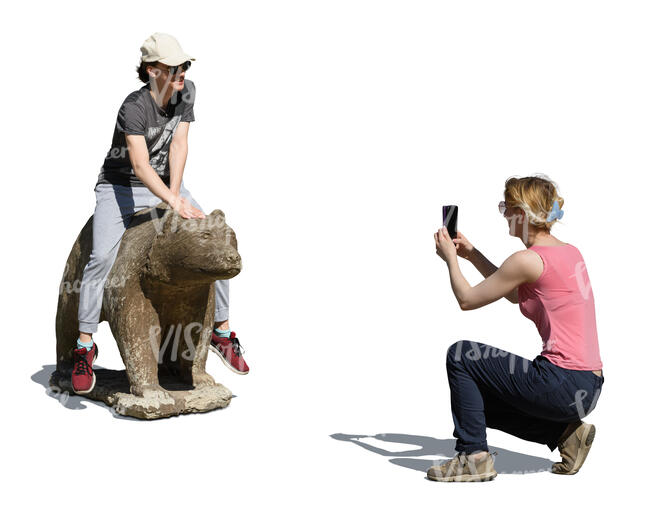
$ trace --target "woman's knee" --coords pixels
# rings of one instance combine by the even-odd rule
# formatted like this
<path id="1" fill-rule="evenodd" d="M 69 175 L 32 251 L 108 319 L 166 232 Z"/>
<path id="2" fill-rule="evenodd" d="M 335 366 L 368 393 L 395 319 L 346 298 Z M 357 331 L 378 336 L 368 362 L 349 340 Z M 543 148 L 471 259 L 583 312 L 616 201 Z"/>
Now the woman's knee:
<path id="1" fill-rule="evenodd" d="M 455 363 L 461 361 L 462 359 L 471 348 L 472 346 L 472 342 L 468 340 L 460 340 L 450 345 L 447 351 L 447 363 Z"/>
<path id="2" fill-rule="evenodd" d="M 481 359 L 486 358 L 490 355 L 488 351 L 493 348 L 483 343 L 470 340 L 460 340 L 450 346 L 447 351 L 447 364 L 460 363 L 466 361 L 477 361 Z"/>

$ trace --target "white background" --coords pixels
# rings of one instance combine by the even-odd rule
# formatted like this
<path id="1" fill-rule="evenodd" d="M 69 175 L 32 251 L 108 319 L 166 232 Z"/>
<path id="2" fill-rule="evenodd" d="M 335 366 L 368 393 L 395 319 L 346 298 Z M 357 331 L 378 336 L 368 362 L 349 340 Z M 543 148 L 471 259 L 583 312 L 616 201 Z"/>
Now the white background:
<path id="1" fill-rule="evenodd" d="M 24 2 L 3 7 L 2 58 L 2 170 L 4 178 L 3 317 L 4 334 L 2 500 L 16 512 L 54 515 L 175 514 L 197 511 L 226 515 L 269 513 L 331 515 L 493 512 L 508 515 L 598 511 L 614 491 L 619 512 L 641 502 L 647 446 L 647 181 L 650 122 L 650 16 L 645 2 L 459 2 L 368 1 L 184 2 Z M 184 183 L 206 212 L 221 207 L 239 240 L 244 271 L 231 282 L 231 325 L 241 338 L 252 373 L 236 377 L 211 354 L 207 370 L 237 395 L 226 410 L 149 422 L 114 417 L 105 407 L 77 397 L 64 401 L 47 395 L 46 384 L 56 359 L 54 326 L 59 282 L 72 243 L 95 207 L 93 188 L 111 139 L 118 107 L 127 95 L 141 86 L 135 73 L 143 40 L 156 31 L 172 33 L 196 60 L 187 75 L 198 87 L 192 127 Z M 451 290 L 446 265 L 435 253 L 433 231 L 441 226 L 441 204 L 459 204 L 459 228 L 496 266 L 522 247 L 496 209 L 507 177 L 546 173 L 559 184 L 566 214 L 553 233 L 578 247 L 585 257 L 594 293 L 605 385 L 597 407 L 587 419 L 599 428 L 590 456 L 578 476 L 511 472 L 560 459 L 546 447 L 488 429 L 499 475 L 492 483 L 450 484 L 427 482 L 424 472 L 432 460 L 454 455 L 445 358 L 446 347 L 460 339 L 474 339 L 532 358 L 541 351 L 541 338 L 515 305 L 503 300 L 474 311 L 461 312 Z M 106 321 L 95 336 L 102 350 L 99 367 L 122 367 Z M 382 456 L 330 434 L 371 435 L 365 442 L 386 448 Z M 375 436 L 384 433 L 407 435 L 426 446 L 391 443 Z M 460 267 L 472 285 L 483 278 L 464 260 Z"/>

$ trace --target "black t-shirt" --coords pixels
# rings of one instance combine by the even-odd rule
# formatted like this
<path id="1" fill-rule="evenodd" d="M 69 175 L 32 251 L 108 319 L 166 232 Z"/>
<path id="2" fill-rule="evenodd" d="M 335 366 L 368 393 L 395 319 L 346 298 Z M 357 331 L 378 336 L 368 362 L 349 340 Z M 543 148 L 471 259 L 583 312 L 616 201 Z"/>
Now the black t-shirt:
<path id="1" fill-rule="evenodd" d="M 128 95 L 119 109 L 111 146 L 99 173 L 97 184 L 102 183 L 137 186 L 145 186 L 134 173 L 130 161 L 125 135 L 144 135 L 149 154 L 149 163 L 167 186 L 170 182 L 169 151 L 172 138 L 180 122 L 185 121 L 190 122 L 195 120 L 193 110 L 195 95 L 195 84 L 186 78 L 183 91 L 173 93 L 165 109 L 158 106 L 152 96 L 149 83 Z"/>

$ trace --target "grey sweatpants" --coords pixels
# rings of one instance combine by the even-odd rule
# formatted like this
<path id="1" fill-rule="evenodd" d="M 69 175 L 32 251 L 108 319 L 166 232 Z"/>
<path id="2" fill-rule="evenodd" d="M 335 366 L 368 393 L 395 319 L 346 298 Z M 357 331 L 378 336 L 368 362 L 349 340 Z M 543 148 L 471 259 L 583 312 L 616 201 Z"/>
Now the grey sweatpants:
<path id="1" fill-rule="evenodd" d="M 116 258 L 121 239 L 135 212 L 156 205 L 163 201 L 144 186 L 126 186 L 107 184 L 100 184 L 95 186 L 96 202 L 93 221 L 93 246 L 89 261 L 85 267 L 81 283 L 78 316 L 80 332 L 93 333 L 97 331 L 103 299 L 104 285 Z M 217 280 L 215 284 L 216 288 L 215 322 L 228 320 L 229 294 L 229 280 Z M 194 207 L 202 209 L 181 182 L 180 195 L 188 199 Z"/>

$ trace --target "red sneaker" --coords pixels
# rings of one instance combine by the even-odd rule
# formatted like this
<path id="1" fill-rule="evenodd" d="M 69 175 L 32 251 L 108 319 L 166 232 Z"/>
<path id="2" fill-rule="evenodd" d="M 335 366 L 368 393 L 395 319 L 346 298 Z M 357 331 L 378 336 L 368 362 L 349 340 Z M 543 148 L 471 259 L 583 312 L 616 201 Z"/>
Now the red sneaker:
<path id="1" fill-rule="evenodd" d="M 242 355 L 244 351 L 239 342 L 234 331 L 231 331 L 230 337 L 219 337 L 213 329 L 210 347 L 210 349 L 218 355 L 229 369 L 238 374 L 247 374 L 249 370 L 248 366 Z"/>
<path id="2" fill-rule="evenodd" d="M 84 347 L 75 349 L 73 352 L 74 363 L 72 373 L 72 386 L 75 393 L 80 394 L 86 394 L 93 390 L 96 380 L 95 374 L 92 369 L 93 364 L 98 355 L 98 348 L 95 342 L 89 351 Z"/>

